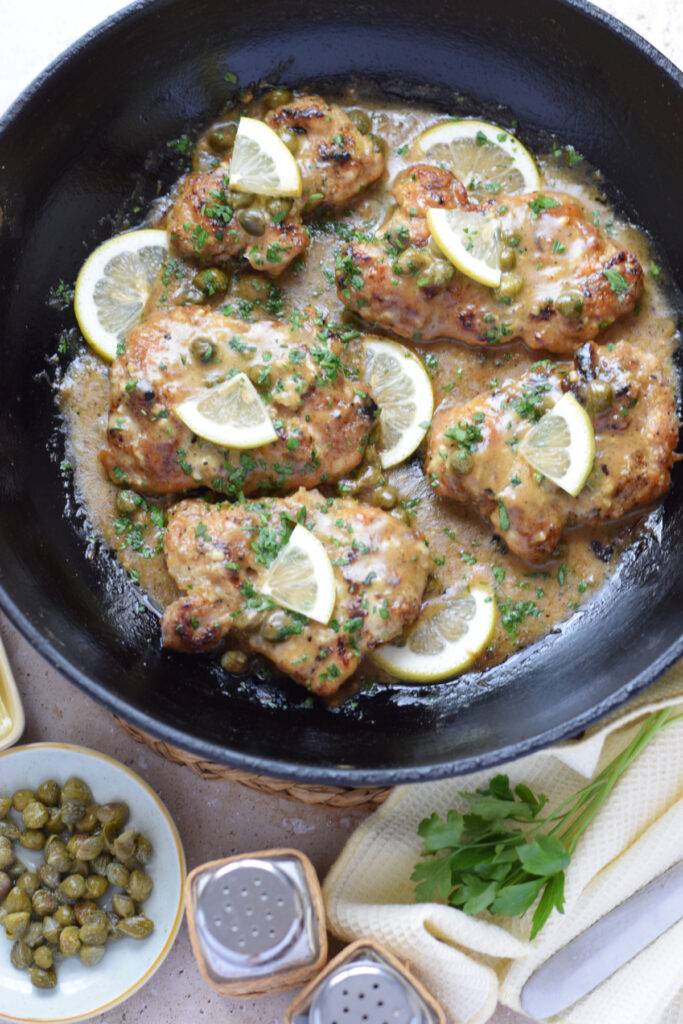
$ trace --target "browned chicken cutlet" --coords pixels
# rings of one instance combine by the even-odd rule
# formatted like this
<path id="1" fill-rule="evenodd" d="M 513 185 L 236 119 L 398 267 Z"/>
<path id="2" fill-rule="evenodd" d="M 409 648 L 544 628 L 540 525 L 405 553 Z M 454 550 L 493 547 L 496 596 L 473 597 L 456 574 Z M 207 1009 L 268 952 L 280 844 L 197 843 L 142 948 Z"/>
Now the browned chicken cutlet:
<path id="1" fill-rule="evenodd" d="M 679 431 L 673 391 L 655 357 L 623 341 L 611 352 L 587 342 L 576 354 L 574 363 L 552 364 L 547 360 L 534 365 L 526 374 L 462 405 L 442 406 L 435 415 L 429 436 L 425 470 L 440 494 L 474 505 L 487 517 L 510 549 L 529 562 L 542 562 L 551 556 L 565 527 L 611 521 L 660 498 L 668 488 Z M 593 470 L 578 497 L 572 497 L 545 477 L 539 481 L 533 469 L 518 452 L 518 445 L 532 425 L 569 389 L 588 410 L 594 425 L 596 452 Z"/>
<path id="2" fill-rule="evenodd" d="M 373 138 L 362 134 L 342 109 L 318 96 L 302 96 L 267 113 L 263 120 L 277 132 L 286 135 L 294 147 L 302 179 L 302 196 L 292 201 L 250 196 L 231 191 L 229 187 L 229 160 L 209 173 L 193 173 L 187 177 L 169 214 L 167 225 L 173 245 L 182 252 L 203 259 L 221 262 L 244 257 L 253 268 L 277 277 L 308 246 L 308 237 L 300 219 L 323 203 L 343 205 L 380 177 L 385 167 L 384 155 Z M 248 204 L 253 228 L 245 215 Z"/>
<path id="3" fill-rule="evenodd" d="M 632 311 L 643 289 L 643 271 L 634 254 L 619 250 L 589 219 L 578 201 L 566 194 L 549 191 L 493 198 L 478 206 L 469 202 L 466 191 L 449 170 L 419 164 L 399 174 L 392 190 L 398 205 L 376 241 L 354 241 L 344 246 L 338 265 L 337 282 L 341 300 L 371 325 L 388 329 L 405 338 L 457 340 L 471 346 L 496 346 L 519 338 L 530 348 L 570 354 L 587 341 L 594 340 L 607 326 Z M 497 292 L 463 275 L 433 250 L 425 214 L 429 207 L 463 208 L 497 216 L 507 264 L 513 267 Z"/>
<path id="4" fill-rule="evenodd" d="M 204 307 L 186 306 L 152 314 L 127 336 L 125 351 L 110 366 L 111 397 L 107 447 L 100 457 L 111 479 L 150 494 L 175 493 L 204 486 L 232 497 L 267 490 L 290 490 L 341 477 L 361 461 L 373 419 L 375 405 L 349 381 L 341 357 L 344 346 L 339 336 L 324 328 L 295 327 L 272 320 L 246 321 L 233 319 Z M 180 403 L 223 381 L 239 370 L 248 374 L 263 400 L 279 437 L 271 443 L 248 451 L 227 450 L 197 438 L 173 412 Z"/>
<path id="5" fill-rule="evenodd" d="M 183 500 L 172 509 L 165 537 L 165 554 L 168 570 L 184 595 L 167 608 L 162 620 L 163 644 L 177 650 L 195 653 L 213 648 L 225 637 L 232 634 L 238 643 L 270 659 L 279 669 L 320 696 L 332 696 L 357 667 L 363 655 L 398 636 L 418 615 L 431 561 L 425 541 L 397 517 L 349 498 L 325 498 L 320 492 L 300 490 L 290 497 L 211 505 L 199 500 Z M 309 528 L 325 547 L 333 566 L 337 592 L 335 608 L 328 626 L 279 608 L 259 594 L 270 565 L 298 522 Z"/>

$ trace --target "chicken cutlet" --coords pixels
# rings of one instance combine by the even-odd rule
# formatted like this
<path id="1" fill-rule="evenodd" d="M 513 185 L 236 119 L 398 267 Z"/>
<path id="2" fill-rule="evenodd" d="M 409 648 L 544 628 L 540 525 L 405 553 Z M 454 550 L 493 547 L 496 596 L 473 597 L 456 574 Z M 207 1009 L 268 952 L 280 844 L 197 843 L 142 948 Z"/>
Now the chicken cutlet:
<path id="1" fill-rule="evenodd" d="M 529 562 L 542 562 L 551 556 L 565 527 L 616 520 L 631 511 L 655 501 L 667 491 L 679 432 L 673 389 L 655 357 L 625 342 L 618 342 L 612 352 L 587 342 L 576 354 L 574 363 L 552 364 L 548 359 L 533 365 L 526 374 L 462 405 L 443 405 L 435 414 L 429 436 L 425 470 L 439 494 L 477 506 L 511 550 Z M 574 498 L 546 478 L 540 478 L 517 450 L 528 429 L 567 391 L 571 391 L 591 415 L 595 436 L 596 457 L 592 471 L 579 495 Z"/>
<path id="2" fill-rule="evenodd" d="M 325 498 L 318 490 L 300 490 L 288 497 L 212 505 L 198 499 L 180 501 L 171 512 L 164 542 L 167 569 L 184 595 L 167 608 L 162 619 L 163 645 L 180 651 L 199 652 L 212 649 L 228 634 L 247 648 L 270 659 L 279 669 L 320 696 L 331 696 L 355 670 L 364 654 L 397 637 L 418 616 L 431 562 L 425 540 L 396 516 L 348 498 Z M 322 542 L 332 563 L 336 586 L 336 603 L 328 626 L 281 608 L 260 593 L 269 568 L 298 522 L 305 526 Z"/>
<path id="3" fill-rule="evenodd" d="M 342 109 L 316 96 L 301 96 L 267 113 L 263 121 L 286 139 L 295 153 L 302 179 L 302 196 L 293 200 L 255 196 L 231 191 L 229 185 L 229 159 L 209 173 L 193 173 L 186 178 L 168 216 L 167 226 L 173 245 L 183 253 L 218 262 L 244 257 L 254 269 L 278 277 L 308 245 L 308 236 L 302 224 L 302 218 L 323 203 L 338 206 L 346 203 L 383 174 L 385 161 L 381 148 L 371 136 L 362 134 Z"/>
<path id="4" fill-rule="evenodd" d="M 352 241 L 344 246 L 337 267 L 338 292 L 343 302 L 374 327 L 389 329 L 401 337 L 426 340 L 451 339 L 473 346 L 496 346 L 520 338 L 529 348 L 571 354 L 584 342 L 596 339 L 602 330 L 633 310 L 643 288 L 643 271 L 635 255 L 617 248 L 591 220 L 577 199 L 553 190 L 493 198 L 479 205 L 471 203 L 462 184 L 446 169 L 419 164 L 399 174 L 392 189 L 397 205 L 376 241 Z M 496 218 L 503 245 L 500 263 L 507 268 L 496 291 L 461 274 L 433 246 L 426 218 L 429 207 L 460 208 Z"/>
<path id="5" fill-rule="evenodd" d="M 112 480 L 148 494 L 169 494 L 204 486 L 231 497 L 267 490 L 290 490 L 338 479 L 361 462 L 375 412 L 374 403 L 349 380 L 342 358 L 344 347 L 340 336 L 325 327 L 295 326 L 272 320 L 245 321 L 231 318 L 204 307 L 186 306 L 154 313 L 127 335 L 125 350 L 110 366 L 110 410 L 108 426 L 108 447 L 99 456 Z M 174 412 L 181 403 L 241 371 L 247 374 L 261 396 L 277 434 L 277 440 L 249 451 L 225 449 L 196 437 Z"/>

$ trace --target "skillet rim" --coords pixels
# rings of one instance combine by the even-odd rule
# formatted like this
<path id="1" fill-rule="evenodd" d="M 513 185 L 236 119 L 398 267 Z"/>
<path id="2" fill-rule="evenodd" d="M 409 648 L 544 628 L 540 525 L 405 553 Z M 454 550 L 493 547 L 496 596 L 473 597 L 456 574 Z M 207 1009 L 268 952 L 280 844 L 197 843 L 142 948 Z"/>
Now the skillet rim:
<path id="1" fill-rule="evenodd" d="M 455 774 L 464 774 L 508 762 L 569 738 L 618 709 L 661 677 L 683 654 L 683 633 L 641 672 L 601 701 L 565 722 L 532 736 L 492 751 L 448 761 L 442 760 L 421 766 L 404 766 L 392 769 L 367 769 L 304 765 L 293 761 L 226 750 L 207 740 L 191 737 L 172 725 L 160 724 L 115 695 L 102 684 L 77 668 L 31 623 L 0 582 L 0 608 L 31 646 L 68 680 L 108 709 L 151 735 L 208 759 L 257 774 L 311 783 L 351 786 L 383 786 L 409 782 L 431 781 Z M 24 108 L 55 74 L 112 32 L 125 20 L 134 19 L 154 6 L 163 7 L 167 0 L 135 0 L 130 4 L 98 23 L 53 60 L 22 92 L 0 118 L 0 135 L 22 112 Z M 643 55 L 683 93 L 683 70 L 634 30 L 609 13 L 584 0 L 552 0 L 557 7 L 569 9 L 602 26 Z"/>

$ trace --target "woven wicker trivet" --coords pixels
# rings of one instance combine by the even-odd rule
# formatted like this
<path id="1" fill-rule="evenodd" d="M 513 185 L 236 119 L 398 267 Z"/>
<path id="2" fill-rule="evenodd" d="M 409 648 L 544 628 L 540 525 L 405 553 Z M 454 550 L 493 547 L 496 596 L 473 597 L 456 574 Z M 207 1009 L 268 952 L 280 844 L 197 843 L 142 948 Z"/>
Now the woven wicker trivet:
<path id="1" fill-rule="evenodd" d="M 278 795 L 288 799 L 311 805 L 326 806 L 342 809 L 373 808 L 382 803 L 391 791 L 389 787 L 377 788 L 349 788 L 320 785 L 309 785 L 252 774 L 224 765 L 208 761 L 153 737 L 114 715 L 115 720 L 132 739 L 149 747 L 153 752 L 175 764 L 187 766 L 201 778 L 209 780 L 225 780 L 238 783 L 254 790 Z"/>

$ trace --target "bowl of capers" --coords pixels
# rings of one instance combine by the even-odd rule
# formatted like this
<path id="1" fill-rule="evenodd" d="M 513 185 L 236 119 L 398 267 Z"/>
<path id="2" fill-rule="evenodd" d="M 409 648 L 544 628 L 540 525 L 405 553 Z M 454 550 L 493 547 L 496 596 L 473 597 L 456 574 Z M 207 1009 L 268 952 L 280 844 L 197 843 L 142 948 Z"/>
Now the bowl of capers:
<path id="1" fill-rule="evenodd" d="M 0 989 L 3 993 L 2 1016 L 11 1021 L 78 1021 L 106 1011 L 132 994 L 154 973 L 170 950 L 182 919 L 185 863 L 182 845 L 171 816 L 152 789 L 125 766 L 94 750 L 56 743 L 41 743 L 0 752 Z"/>

